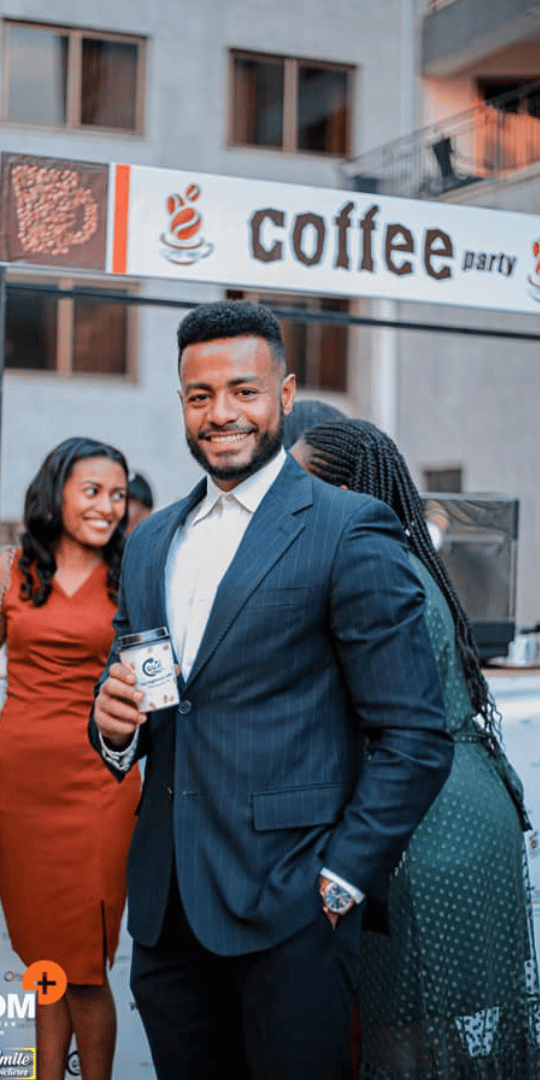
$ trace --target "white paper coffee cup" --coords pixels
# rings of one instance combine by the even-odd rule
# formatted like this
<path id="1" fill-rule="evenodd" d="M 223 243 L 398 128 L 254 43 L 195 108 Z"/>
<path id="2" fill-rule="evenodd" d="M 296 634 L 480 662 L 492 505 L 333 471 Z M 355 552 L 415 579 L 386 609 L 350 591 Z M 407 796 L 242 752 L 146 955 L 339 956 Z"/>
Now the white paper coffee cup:
<path id="1" fill-rule="evenodd" d="M 126 635 L 119 638 L 117 645 L 120 660 L 135 673 L 137 688 L 144 692 L 144 696 L 138 707 L 141 712 L 155 711 L 178 704 L 179 698 L 177 680 L 175 672 L 173 651 L 169 634 L 166 626 L 139 633 Z"/>

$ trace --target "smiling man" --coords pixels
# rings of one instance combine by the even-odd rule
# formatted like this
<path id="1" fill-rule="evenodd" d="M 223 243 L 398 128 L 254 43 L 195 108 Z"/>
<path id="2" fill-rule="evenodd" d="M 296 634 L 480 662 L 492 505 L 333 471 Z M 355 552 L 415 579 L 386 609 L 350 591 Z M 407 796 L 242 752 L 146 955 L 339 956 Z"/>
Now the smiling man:
<path id="1" fill-rule="evenodd" d="M 181 371 L 182 383 L 181 398 L 183 402 L 186 437 L 191 453 L 222 490 L 229 491 L 274 458 L 281 449 L 283 440 L 283 417 L 290 412 L 294 395 L 295 375 L 286 376 L 284 354 L 278 343 L 250 335 L 190 344 L 183 350 Z"/>
<path id="2" fill-rule="evenodd" d="M 119 635 L 169 625 L 179 666 L 180 705 L 144 716 L 137 709 L 141 697 L 129 668 L 112 662 L 103 677 L 90 730 L 92 741 L 119 780 L 138 756 L 147 755 L 144 790 L 128 868 L 130 930 L 134 938 L 132 984 L 160 1080 L 218 1080 L 225 1068 L 242 1080 L 344 1080 L 351 1076 L 347 1042 L 358 971 L 360 920 L 384 909 L 389 882 L 411 836 L 449 772 L 453 748 L 445 732 L 438 676 L 423 617 L 423 593 L 410 567 L 399 523 L 389 508 L 372 499 L 330 487 L 312 478 L 281 447 L 282 421 L 292 407 L 295 377 L 287 375 L 280 326 L 270 311 L 253 304 L 223 302 L 198 308 L 185 318 L 178 331 L 182 404 L 188 445 L 208 475 L 185 500 L 152 516 L 136 530 L 126 549 L 116 628 Z M 369 741 L 370 753 L 363 768 L 361 735 Z"/>

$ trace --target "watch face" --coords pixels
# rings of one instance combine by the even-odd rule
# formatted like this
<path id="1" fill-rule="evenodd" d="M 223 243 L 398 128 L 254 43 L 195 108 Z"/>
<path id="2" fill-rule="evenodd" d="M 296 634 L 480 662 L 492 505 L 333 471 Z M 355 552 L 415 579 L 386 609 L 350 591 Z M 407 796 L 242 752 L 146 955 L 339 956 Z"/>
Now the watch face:
<path id="1" fill-rule="evenodd" d="M 338 913 L 348 907 L 351 901 L 351 896 L 342 886 L 334 882 L 329 886 L 324 895 L 324 901 L 329 910 L 334 913 Z"/>

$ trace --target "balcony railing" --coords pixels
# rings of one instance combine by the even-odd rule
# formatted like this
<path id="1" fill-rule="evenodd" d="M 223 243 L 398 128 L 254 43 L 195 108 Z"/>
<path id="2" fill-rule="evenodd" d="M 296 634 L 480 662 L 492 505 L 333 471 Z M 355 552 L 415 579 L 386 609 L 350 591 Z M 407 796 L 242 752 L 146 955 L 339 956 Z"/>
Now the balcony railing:
<path id="1" fill-rule="evenodd" d="M 451 191 L 482 180 L 501 177 L 540 160 L 540 80 L 509 92 L 471 109 L 343 163 L 340 170 L 344 186 L 353 190 L 416 198 L 437 198 Z"/>

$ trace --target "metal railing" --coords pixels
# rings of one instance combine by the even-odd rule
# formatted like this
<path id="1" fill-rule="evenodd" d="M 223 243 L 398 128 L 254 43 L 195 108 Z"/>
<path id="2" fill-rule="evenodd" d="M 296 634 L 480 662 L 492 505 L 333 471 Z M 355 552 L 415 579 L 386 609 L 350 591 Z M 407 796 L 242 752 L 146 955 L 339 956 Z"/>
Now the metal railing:
<path id="1" fill-rule="evenodd" d="M 437 198 L 451 191 L 482 180 L 500 177 L 540 160 L 540 79 L 449 118 L 342 163 L 340 173 L 343 185 L 353 190 L 416 198 Z"/>

